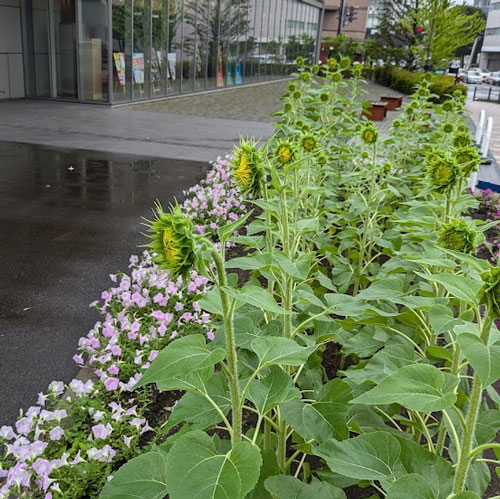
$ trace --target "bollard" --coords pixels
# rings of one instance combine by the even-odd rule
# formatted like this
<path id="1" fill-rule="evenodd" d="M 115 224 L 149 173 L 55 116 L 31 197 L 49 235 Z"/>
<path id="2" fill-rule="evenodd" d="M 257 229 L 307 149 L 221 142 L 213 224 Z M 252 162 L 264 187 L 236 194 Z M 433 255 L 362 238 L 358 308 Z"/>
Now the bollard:
<path id="1" fill-rule="evenodd" d="M 470 190 L 471 190 L 473 194 L 475 193 L 477 184 L 478 182 L 478 172 L 473 172 L 469 178 L 468 182 L 468 186 Z"/>
<path id="2" fill-rule="evenodd" d="M 477 145 L 481 144 L 481 138 L 484 126 L 485 116 L 485 109 L 481 110 L 479 119 L 478 124 L 476 130 L 475 138 L 475 142 Z"/>
<path id="3" fill-rule="evenodd" d="M 493 119 L 492 117 L 489 117 L 487 123 L 486 129 L 481 144 L 481 148 L 480 152 L 483 157 L 486 158 L 488 154 L 490 140 L 492 131 Z"/>

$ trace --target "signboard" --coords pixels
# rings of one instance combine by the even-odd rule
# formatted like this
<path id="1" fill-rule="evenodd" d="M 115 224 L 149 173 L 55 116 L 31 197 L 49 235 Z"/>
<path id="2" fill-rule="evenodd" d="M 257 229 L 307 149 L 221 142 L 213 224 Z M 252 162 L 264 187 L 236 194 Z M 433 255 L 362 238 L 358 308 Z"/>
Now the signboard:
<path id="1" fill-rule="evenodd" d="M 176 79 L 176 54 L 175 52 L 173 53 L 168 53 L 168 66 L 169 78 L 173 81 L 177 80 Z"/>
<path id="2" fill-rule="evenodd" d="M 134 80 L 136 84 L 144 84 L 144 53 L 133 53 L 133 74 Z"/>
<path id="3" fill-rule="evenodd" d="M 114 52 L 113 55 L 115 66 L 119 81 L 119 85 L 121 86 L 125 86 L 126 79 L 125 74 L 125 54 L 121 52 Z"/>

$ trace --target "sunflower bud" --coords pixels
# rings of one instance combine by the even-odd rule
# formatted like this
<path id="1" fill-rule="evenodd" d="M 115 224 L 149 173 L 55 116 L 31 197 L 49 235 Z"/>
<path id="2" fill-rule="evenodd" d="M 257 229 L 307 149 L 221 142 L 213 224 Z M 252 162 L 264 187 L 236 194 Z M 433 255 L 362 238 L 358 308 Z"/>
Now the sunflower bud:
<path id="1" fill-rule="evenodd" d="M 442 193 L 454 187 L 456 183 L 458 175 L 457 168 L 454 161 L 450 160 L 444 153 L 431 152 L 427 158 L 427 172 L 429 184 L 438 192 Z"/>
<path id="2" fill-rule="evenodd" d="M 316 65 L 313 65 L 311 69 L 312 73 L 317 74 L 320 70 L 320 66 L 318 64 L 314 64 Z"/>
<path id="3" fill-rule="evenodd" d="M 452 220 L 451 222 L 443 225 L 439 232 L 439 237 L 438 241 L 441 246 L 447 249 L 465 253 L 472 253 L 475 249 L 475 242 L 476 234 L 474 230 L 472 230 L 464 220 Z"/>
<path id="4" fill-rule="evenodd" d="M 336 59 L 332 58 L 329 58 L 327 61 L 328 68 L 332 71 L 336 69 L 337 65 L 337 63 Z"/>
<path id="5" fill-rule="evenodd" d="M 328 103 L 329 97 L 328 93 L 324 92 L 320 94 L 320 99 L 321 101 L 326 103 L 327 101 Z"/>
<path id="6" fill-rule="evenodd" d="M 453 111 L 454 105 L 453 106 L 453 101 L 449 100 L 447 100 L 442 104 L 442 108 L 445 112 L 449 112 Z"/>
<path id="7" fill-rule="evenodd" d="M 453 145 L 456 147 L 463 147 L 471 145 L 471 138 L 469 133 L 467 132 L 459 132 L 454 135 L 453 140 Z"/>
<path id="8" fill-rule="evenodd" d="M 484 283 L 479 295 L 480 303 L 487 305 L 491 313 L 493 313 L 496 318 L 500 317 L 500 268 L 492 267 L 489 272 L 487 272 L 481 275 Z"/>
<path id="9" fill-rule="evenodd" d="M 336 72 L 332 74 L 332 78 L 334 82 L 339 82 L 342 78 L 342 74 L 340 72 Z"/>
<path id="10" fill-rule="evenodd" d="M 146 245 L 154 251 L 153 260 L 163 269 L 168 270 L 173 277 L 181 275 L 186 276 L 193 266 L 195 261 L 195 240 L 192 232 L 193 228 L 191 220 L 183 215 L 179 205 L 171 206 L 169 212 L 165 213 L 159 203 L 155 206 L 154 220 L 148 222 L 148 236 L 152 241 Z"/>
<path id="11" fill-rule="evenodd" d="M 327 157 L 323 154 L 322 154 L 318 156 L 317 161 L 319 165 L 324 166 L 327 162 Z"/>
<path id="12" fill-rule="evenodd" d="M 463 175 L 467 177 L 473 172 L 478 171 L 478 167 L 482 160 L 482 158 L 478 151 L 476 147 L 472 146 L 466 146 L 455 149 L 454 153 L 454 157 Z"/>
<path id="13" fill-rule="evenodd" d="M 401 124 L 401 121 L 397 119 L 396 118 L 393 122 L 393 128 L 400 128 Z"/>
<path id="14" fill-rule="evenodd" d="M 298 56 L 296 59 L 296 65 L 301 67 L 302 66 L 304 65 L 304 58 L 302 56 Z"/>
<path id="15" fill-rule="evenodd" d="M 293 159 L 294 153 L 292 145 L 288 142 L 282 142 L 277 145 L 275 150 L 275 154 L 277 159 L 280 164 L 284 165 L 290 163 Z"/>
<path id="16" fill-rule="evenodd" d="M 297 86 L 296 82 L 290 82 L 288 86 L 288 88 L 290 92 L 294 92 L 297 88 Z"/>
<path id="17" fill-rule="evenodd" d="M 450 123 L 445 123 L 443 126 L 443 131 L 446 133 L 452 133 L 454 129 L 453 125 Z"/>
<path id="18" fill-rule="evenodd" d="M 303 148 L 306 152 L 310 152 L 314 151 L 317 147 L 318 143 L 316 138 L 314 135 L 308 134 L 309 135 L 304 135 L 301 140 L 301 144 Z"/>
<path id="19" fill-rule="evenodd" d="M 301 98 L 302 94 L 300 90 L 296 90 L 293 94 L 293 98 L 297 100 Z"/>
<path id="20" fill-rule="evenodd" d="M 305 82 L 309 82 L 311 79 L 311 75 L 309 72 L 305 71 L 301 72 L 299 77 L 301 81 Z"/>
<path id="21" fill-rule="evenodd" d="M 373 144 L 377 141 L 379 134 L 379 133 L 375 126 L 370 122 L 365 124 L 361 131 L 361 138 L 363 142 L 369 145 Z"/>
<path id="22" fill-rule="evenodd" d="M 261 156 L 257 150 L 254 143 L 241 139 L 239 147 L 235 148 L 235 158 L 232 162 L 232 170 L 235 181 L 242 191 L 248 192 L 254 195 L 259 195 L 261 190 L 263 176 L 263 172 Z"/>
<path id="23" fill-rule="evenodd" d="M 342 57 L 340 61 L 340 65 L 341 69 L 346 70 L 350 67 L 351 63 L 351 61 L 349 57 Z"/>
<path id="24" fill-rule="evenodd" d="M 290 102 L 286 102 L 284 106 L 284 111 L 286 112 L 290 112 L 292 108 L 292 106 Z"/>

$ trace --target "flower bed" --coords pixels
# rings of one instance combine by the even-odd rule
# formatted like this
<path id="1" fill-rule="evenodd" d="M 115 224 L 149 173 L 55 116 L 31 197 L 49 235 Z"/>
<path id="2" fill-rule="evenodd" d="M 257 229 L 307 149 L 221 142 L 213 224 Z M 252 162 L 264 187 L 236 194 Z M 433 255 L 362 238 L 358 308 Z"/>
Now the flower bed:
<path id="1" fill-rule="evenodd" d="M 361 67 L 344 58 L 309 68 L 299 61 L 298 80 L 290 83 L 275 135 L 263 144 L 243 140 L 231 156 L 217 162 L 205 181 L 191 189 L 184 204 L 165 211 L 158 205 L 148 227 L 151 251 L 131 260 L 131 273 L 112 276 L 115 286 L 103 294 L 98 304 L 103 319 L 81 341 L 76 363 L 87 364 L 93 373 L 91 380 L 73 380 L 68 387 L 56 381 L 13 427 L 1 427 L 0 440 L 6 445 L 0 473 L 0 497 L 75 498 L 79 497 L 184 499 L 324 497 L 339 499 L 362 497 L 409 498 L 415 492 L 429 499 L 477 499 L 491 492 L 489 465 L 500 470 L 500 462 L 483 454 L 497 448 L 500 397 L 494 384 L 500 377 L 500 332 L 494 324 L 500 317 L 500 270 L 474 255 L 497 220 L 488 197 L 479 201 L 464 190 L 468 177 L 481 161 L 464 123 L 463 97 L 459 91 L 436 106 L 428 79 L 423 78 L 386 137 L 361 116 Z M 466 214 L 479 208 L 479 216 L 474 220 Z"/>

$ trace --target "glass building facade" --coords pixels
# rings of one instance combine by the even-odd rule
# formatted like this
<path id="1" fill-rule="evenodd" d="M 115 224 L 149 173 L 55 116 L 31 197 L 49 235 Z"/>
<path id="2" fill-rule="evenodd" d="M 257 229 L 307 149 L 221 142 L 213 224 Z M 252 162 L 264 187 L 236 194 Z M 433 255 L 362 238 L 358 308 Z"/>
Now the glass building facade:
<path id="1" fill-rule="evenodd" d="M 64 99 L 106 103 L 119 103 L 151 99 L 281 78 L 292 73 L 297 55 L 311 60 L 315 57 L 320 25 L 322 3 L 318 0 L 23 0 L 21 8 L 26 95 L 30 97 Z"/>

